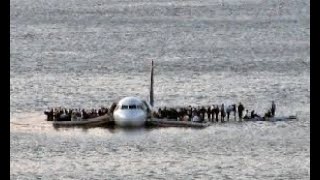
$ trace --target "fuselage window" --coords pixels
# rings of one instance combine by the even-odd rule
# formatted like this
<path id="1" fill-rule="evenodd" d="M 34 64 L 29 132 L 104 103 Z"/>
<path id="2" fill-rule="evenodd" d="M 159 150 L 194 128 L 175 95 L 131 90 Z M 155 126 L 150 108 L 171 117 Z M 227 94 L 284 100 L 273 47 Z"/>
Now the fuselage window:
<path id="1" fill-rule="evenodd" d="M 136 109 L 136 105 L 129 105 L 129 109 Z"/>
<path id="2" fill-rule="evenodd" d="M 121 109 L 128 109 L 128 106 L 126 105 L 122 105 Z"/>

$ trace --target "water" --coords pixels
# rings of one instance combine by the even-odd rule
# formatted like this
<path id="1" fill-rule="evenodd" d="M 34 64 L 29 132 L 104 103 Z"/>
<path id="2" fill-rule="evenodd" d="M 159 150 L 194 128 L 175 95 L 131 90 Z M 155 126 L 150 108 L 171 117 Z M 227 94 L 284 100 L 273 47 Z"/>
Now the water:
<path id="1" fill-rule="evenodd" d="M 10 179 L 228 179 L 310 179 L 310 173 L 310 29 L 309 2 L 300 0 L 290 1 L 252 1 L 248 0 L 202 1 L 126 1 L 114 0 L 106 2 L 97 0 L 89 1 L 63 1 L 11 0 L 10 5 L 10 147 Z M 148 99 L 150 66 L 152 58 L 155 62 L 155 105 L 160 106 L 221 104 L 241 101 L 248 108 L 263 113 L 270 105 L 272 100 L 276 101 L 278 115 L 296 115 L 300 118 L 296 121 L 271 123 L 265 122 L 257 122 L 216 124 L 203 130 L 184 128 L 166 128 L 129 130 L 100 128 L 88 129 L 54 129 L 50 123 L 44 121 L 43 111 L 48 107 L 98 108 L 103 105 L 107 106 L 125 96 L 133 95 Z"/>

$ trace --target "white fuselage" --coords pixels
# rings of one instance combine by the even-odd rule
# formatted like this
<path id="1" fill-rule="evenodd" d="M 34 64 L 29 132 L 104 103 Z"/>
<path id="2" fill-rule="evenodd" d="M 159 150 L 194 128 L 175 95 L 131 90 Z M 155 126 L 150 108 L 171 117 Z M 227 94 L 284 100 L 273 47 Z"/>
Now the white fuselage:
<path id="1" fill-rule="evenodd" d="M 113 117 L 116 124 L 116 125 L 123 126 L 144 126 L 148 116 L 148 107 L 145 103 L 145 102 L 138 98 L 134 97 L 126 97 L 119 101 L 113 113 Z"/>

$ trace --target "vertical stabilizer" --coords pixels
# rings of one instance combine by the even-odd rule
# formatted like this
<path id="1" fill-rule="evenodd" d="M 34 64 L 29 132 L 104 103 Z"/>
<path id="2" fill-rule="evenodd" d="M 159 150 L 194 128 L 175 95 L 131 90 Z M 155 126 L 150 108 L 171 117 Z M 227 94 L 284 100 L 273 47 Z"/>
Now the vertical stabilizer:
<path id="1" fill-rule="evenodd" d="M 153 63 L 153 59 L 152 62 L 151 73 L 151 77 L 150 92 L 150 104 L 153 108 L 154 104 L 154 99 L 153 84 L 154 83 L 153 80 L 154 82 L 153 75 L 154 77 L 153 72 L 153 68 L 154 70 Z"/>

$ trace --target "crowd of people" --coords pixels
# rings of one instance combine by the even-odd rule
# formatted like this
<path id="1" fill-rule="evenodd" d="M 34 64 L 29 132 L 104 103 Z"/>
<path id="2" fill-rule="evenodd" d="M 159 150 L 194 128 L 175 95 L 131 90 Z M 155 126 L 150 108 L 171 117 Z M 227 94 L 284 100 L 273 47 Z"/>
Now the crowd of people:
<path id="1" fill-rule="evenodd" d="M 241 101 L 237 107 L 236 104 L 229 105 L 227 108 L 223 103 L 221 106 L 217 105 L 207 106 L 208 107 L 202 106 L 194 107 L 190 106 L 186 107 L 169 108 L 165 107 L 163 108 L 159 108 L 157 112 L 154 112 L 154 117 L 161 119 L 175 119 L 181 121 L 185 121 L 202 122 L 206 120 L 212 122 L 220 122 L 224 122 L 230 120 L 230 115 L 233 115 L 234 119 L 237 120 L 237 112 L 239 120 L 255 118 L 259 118 L 274 117 L 276 108 L 274 101 L 272 101 L 272 106 L 263 117 L 262 117 L 254 112 L 256 111 L 252 110 L 249 115 L 249 111 L 247 108 L 244 116 L 243 113 L 245 109 Z"/>
<path id="2" fill-rule="evenodd" d="M 231 115 L 233 115 L 234 119 L 237 120 L 237 112 L 238 114 L 238 118 L 240 121 L 244 119 L 259 118 L 263 118 L 274 117 L 276 108 L 274 101 L 272 101 L 271 107 L 262 117 L 254 112 L 256 111 L 252 110 L 249 115 L 249 110 L 245 108 L 241 102 L 240 102 L 238 106 L 235 104 L 230 105 L 227 107 L 223 104 L 219 106 L 216 104 L 211 106 L 193 107 L 194 106 L 172 108 L 174 107 L 166 108 L 168 107 L 160 108 L 154 112 L 152 116 L 160 119 L 173 119 L 181 121 L 185 121 L 202 122 L 206 120 L 210 122 L 218 122 L 222 122 L 229 121 Z M 88 119 L 93 118 L 104 115 L 108 113 L 112 113 L 116 105 L 114 102 L 110 108 L 110 109 L 102 107 L 99 109 L 90 109 L 92 110 L 79 109 L 53 108 L 44 112 L 47 116 L 47 121 L 76 121 L 84 119 Z M 245 116 L 242 114 L 246 110 Z"/>
<path id="3" fill-rule="evenodd" d="M 101 108 L 97 110 L 97 109 L 86 110 L 84 109 L 75 109 L 57 108 L 51 108 L 51 109 L 44 112 L 47 116 L 47 120 L 50 121 L 77 121 L 79 120 L 93 118 L 104 115 L 108 113 L 108 108 L 101 107 Z"/>

